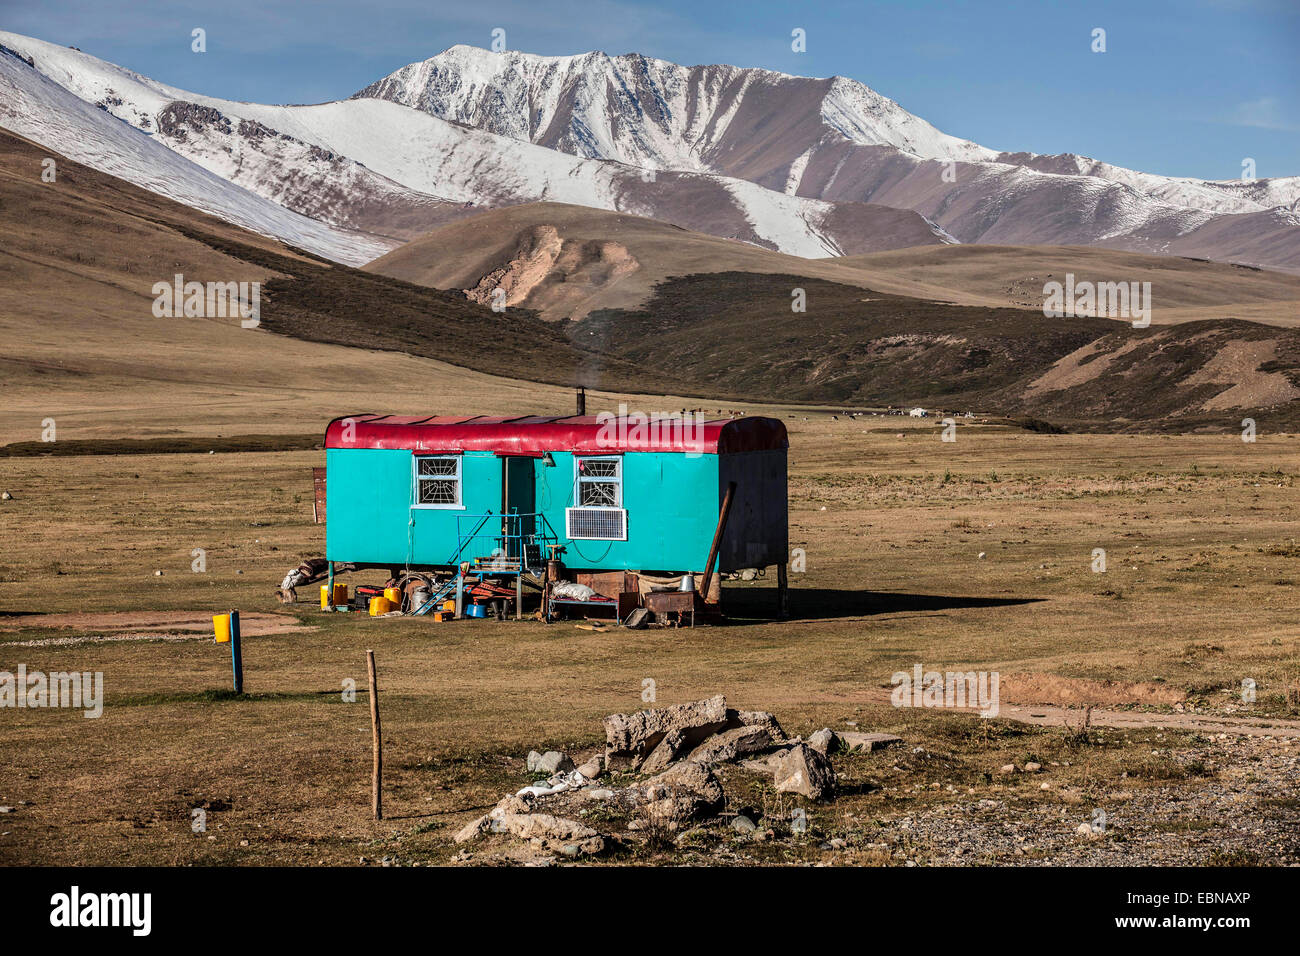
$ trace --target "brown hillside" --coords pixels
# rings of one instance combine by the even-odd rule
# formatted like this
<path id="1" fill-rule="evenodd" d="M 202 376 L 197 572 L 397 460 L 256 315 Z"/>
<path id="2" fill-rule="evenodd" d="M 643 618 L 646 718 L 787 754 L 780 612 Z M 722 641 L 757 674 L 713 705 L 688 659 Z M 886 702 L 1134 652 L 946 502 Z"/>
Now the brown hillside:
<path id="1" fill-rule="evenodd" d="M 1079 281 L 1152 282 L 1153 324 L 1235 317 L 1282 326 L 1300 324 L 1300 276 L 1192 259 L 1078 246 L 919 245 L 839 258 L 805 259 L 678 228 L 652 219 L 557 203 L 534 203 L 487 212 L 440 227 L 364 266 L 370 271 L 437 288 L 466 290 L 481 301 L 497 286 L 507 291 L 507 302 L 536 309 L 544 319 L 580 318 L 600 309 L 638 309 L 649 299 L 655 286 L 669 277 L 730 271 L 806 276 L 902 295 L 968 305 L 1042 309 L 1044 283 L 1072 272 Z"/>

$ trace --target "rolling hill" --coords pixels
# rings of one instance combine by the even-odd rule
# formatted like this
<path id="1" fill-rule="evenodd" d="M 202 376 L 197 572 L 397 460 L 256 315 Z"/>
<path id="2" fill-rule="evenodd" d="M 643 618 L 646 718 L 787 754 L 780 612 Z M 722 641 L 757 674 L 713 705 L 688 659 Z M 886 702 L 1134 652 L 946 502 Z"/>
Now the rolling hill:
<path id="1" fill-rule="evenodd" d="M 1244 416 L 1271 430 L 1291 430 L 1300 420 L 1300 331 L 1231 319 L 1204 320 L 1138 329 L 1126 322 L 1090 317 L 1047 319 L 1040 310 L 963 306 L 879 293 L 807 277 L 718 272 L 671 279 L 639 311 L 594 311 L 570 330 L 574 339 L 639 364 L 666 362 L 683 378 L 712 381 L 720 391 L 746 390 L 782 401 L 832 402 L 843 406 L 919 405 L 958 413 L 974 409 L 1044 419 L 1076 429 L 1239 431 Z M 807 312 L 791 314 L 790 287 L 796 283 L 807 292 Z"/>
<path id="2" fill-rule="evenodd" d="M 1232 317 L 1285 326 L 1300 324 L 1300 277 L 1242 266 L 1089 247 L 934 245 L 901 248 L 911 221 L 878 218 L 882 251 L 856 256 L 809 260 L 697 233 L 646 218 L 563 204 L 537 203 L 483 213 L 443 226 L 366 265 L 364 269 L 437 288 L 466 290 L 478 301 L 486 301 L 494 288 L 504 289 L 507 303 L 534 309 L 545 319 L 580 319 L 599 309 L 638 310 L 649 300 L 656 286 L 670 277 L 722 272 L 785 274 L 849 284 L 892 294 L 974 306 L 1011 307 L 1042 311 L 1044 283 L 1072 272 L 1079 281 L 1150 282 L 1154 324 Z"/>
<path id="3" fill-rule="evenodd" d="M 58 438 L 154 439 L 189 434 L 314 433 L 335 416 L 369 409 L 428 414 L 453 393 L 487 412 L 506 413 L 521 406 L 554 413 L 571 410 L 573 381 L 600 382 L 602 368 L 622 385 L 661 392 L 670 379 L 575 349 L 557 328 L 518 308 L 500 316 L 456 293 L 446 293 L 337 265 L 92 169 L 11 134 L 0 132 L 0 340 L 0 443 L 37 440 L 45 418 L 56 420 Z M 179 272 L 189 281 L 262 282 L 260 328 L 242 329 L 238 318 L 154 317 L 152 287 Z M 56 182 L 42 182 L 43 161 L 57 160 Z"/>
<path id="4" fill-rule="evenodd" d="M 1235 320 L 1198 321 L 1139 330 L 1108 318 L 1045 319 L 1040 310 L 947 303 L 818 277 L 778 272 L 778 261 L 802 261 L 653 223 L 625 222 L 626 247 L 650 261 L 665 248 L 679 258 L 658 260 L 660 272 L 685 265 L 687 274 L 660 280 L 637 309 L 597 308 L 579 321 L 548 322 L 526 306 L 495 312 L 457 290 L 440 290 L 326 261 L 58 156 L 56 182 L 43 182 L 39 173 L 50 149 L 0 133 L 0 335 L 15 346 L 0 356 L 0 425 L 9 441 L 34 441 L 46 416 L 58 420 L 61 437 L 145 439 L 200 434 L 289 432 L 364 408 L 425 413 L 470 395 L 485 410 L 534 410 L 539 387 L 563 411 L 574 383 L 622 394 L 697 396 L 778 403 L 912 404 L 1043 418 L 1072 427 L 1229 430 L 1249 414 L 1274 431 L 1300 421 L 1300 331 Z M 152 288 L 179 273 L 189 280 L 262 282 L 262 326 L 242 329 L 237 318 L 154 317 Z M 724 271 L 735 248 L 763 259 L 766 272 Z M 807 312 L 791 313 L 791 288 L 807 292 Z M 711 248 L 717 272 L 696 272 Z"/>
<path id="5" fill-rule="evenodd" d="M 656 285 L 669 277 L 704 272 L 739 271 L 763 273 L 796 273 L 855 284 L 865 273 L 840 258 L 806 259 L 693 231 L 653 219 L 560 203 L 531 203 L 483 213 L 438 228 L 367 264 L 363 269 L 435 288 L 466 290 L 476 301 L 488 302 L 494 288 L 503 288 L 508 306 L 520 305 L 537 311 L 545 319 L 581 318 L 597 308 L 634 309 L 647 301 Z M 869 206 L 872 223 L 870 233 L 883 249 L 926 239 L 929 231 L 905 213 Z"/>

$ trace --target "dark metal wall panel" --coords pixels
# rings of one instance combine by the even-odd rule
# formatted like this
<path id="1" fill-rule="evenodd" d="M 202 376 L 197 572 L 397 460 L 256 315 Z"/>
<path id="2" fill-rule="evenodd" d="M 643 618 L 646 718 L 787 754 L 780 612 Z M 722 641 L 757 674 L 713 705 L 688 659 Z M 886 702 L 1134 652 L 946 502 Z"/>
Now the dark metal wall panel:
<path id="1" fill-rule="evenodd" d="M 719 503 L 730 481 L 737 482 L 737 491 L 720 551 L 718 571 L 733 571 L 750 567 L 764 567 L 783 564 L 788 560 L 788 516 L 787 452 L 784 448 L 719 455 Z"/>

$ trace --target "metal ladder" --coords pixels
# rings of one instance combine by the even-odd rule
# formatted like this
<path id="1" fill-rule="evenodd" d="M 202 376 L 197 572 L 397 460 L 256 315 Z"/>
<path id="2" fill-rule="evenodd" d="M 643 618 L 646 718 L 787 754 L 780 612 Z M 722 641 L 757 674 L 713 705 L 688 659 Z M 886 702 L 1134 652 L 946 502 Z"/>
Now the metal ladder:
<path id="1" fill-rule="evenodd" d="M 436 605 L 447 597 L 455 588 L 460 578 L 454 577 L 434 593 L 430 600 L 415 611 L 411 612 L 412 616 L 420 616 L 425 614 Z"/>

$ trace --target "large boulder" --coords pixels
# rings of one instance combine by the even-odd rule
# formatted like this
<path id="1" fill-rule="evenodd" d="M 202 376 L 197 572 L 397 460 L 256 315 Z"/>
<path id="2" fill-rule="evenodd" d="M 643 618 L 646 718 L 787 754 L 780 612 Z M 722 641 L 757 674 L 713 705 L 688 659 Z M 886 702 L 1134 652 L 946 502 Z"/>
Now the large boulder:
<path id="1" fill-rule="evenodd" d="M 760 711 L 746 711 L 728 710 L 728 728 L 734 728 L 742 726 L 759 727 L 767 731 L 772 740 L 778 742 L 786 740 L 787 736 L 775 718 L 771 713 Z"/>
<path id="2" fill-rule="evenodd" d="M 835 748 L 837 741 L 837 736 L 835 732 L 828 728 L 824 728 L 812 734 L 809 738 L 807 742 L 810 747 L 823 755 L 827 755 Z"/>
<path id="3" fill-rule="evenodd" d="M 693 763 L 712 764 L 728 762 L 768 751 L 774 746 L 774 742 L 767 729 L 761 726 L 743 726 L 729 730 L 726 730 L 705 740 L 690 752 L 687 759 Z"/>
<path id="4" fill-rule="evenodd" d="M 770 753 L 751 759 L 741 760 L 738 765 L 744 769 L 766 775 L 772 775 L 775 771 L 776 765 L 788 750 L 789 746 L 784 746 Z"/>
<path id="5" fill-rule="evenodd" d="M 567 754 L 557 751 L 549 751 L 543 754 L 532 751 L 528 756 L 526 765 L 529 772 L 545 773 L 551 775 L 570 771 L 574 769 L 574 764 L 572 760 Z"/>
<path id="6" fill-rule="evenodd" d="M 710 815 L 721 807 L 724 799 L 723 789 L 708 765 L 686 761 L 679 764 L 641 784 L 640 791 L 646 816 L 663 821 L 681 822 L 692 818 Z"/>
<path id="7" fill-rule="evenodd" d="M 686 738 L 685 730 L 678 729 L 670 732 L 664 736 L 656 746 L 641 763 L 637 770 L 643 773 L 658 773 L 667 768 L 680 754 Z"/>
<path id="8" fill-rule="evenodd" d="M 796 793 L 812 799 L 818 799 L 831 793 L 835 785 L 835 775 L 830 762 L 825 756 L 803 743 L 799 743 L 784 753 L 776 763 L 774 774 L 774 780 L 777 791 Z"/>
<path id="9" fill-rule="evenodd" d="M 674 706 L 644 710 L 630 714 L 612 714 L 603 719 L 607 736 L 606 769 L 637 769 L 670 733 L 681 733 L 676 751 L 689 750 L 701 741 L 727 726 L 728 714 L 724 696 L 719 696 Z"/>
<path id="10" fill-rule="evenodd" d="M 605 846 L 604 839 L 597 831 L 579 822 L 543 813 L 500 813 L 495 811 L 470 823 L 454 836 L 455 843 L 463 843 L 489 833 L 505 833 L 556 853 L 566 853 L 566 848 L 577 847 L 576 851 L 568 851 L 568 855 L 577 854 L 592 855 L 602 852 Z"/>

